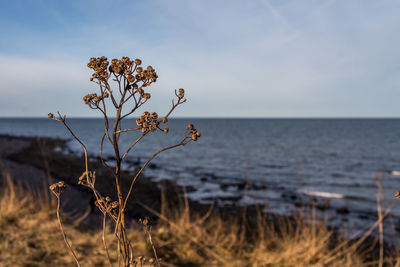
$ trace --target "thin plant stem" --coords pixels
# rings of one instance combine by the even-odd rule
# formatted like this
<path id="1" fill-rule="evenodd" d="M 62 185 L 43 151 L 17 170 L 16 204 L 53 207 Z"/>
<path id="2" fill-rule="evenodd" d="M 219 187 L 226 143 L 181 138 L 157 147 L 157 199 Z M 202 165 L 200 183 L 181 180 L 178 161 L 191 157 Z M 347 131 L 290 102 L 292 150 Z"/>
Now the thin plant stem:
<path id="1" fill-rule="evenodd" d="M 185 142 L 185 138 L 181 143 L 167 147 L 164 148 L 160 150 L 151 156 L 145 163 L 142 167 L 137 173 L 134 177 L 132 181 L 128 192 L 125 198 L 125 203 L 124 201 L 123 209 L 125 209 L 127 202 L 130 196 L 135 182 L 140 175 L 149 163 L 158 155 L 163 152 L 167 150 L 181 146 L 183 146 L 190 142 L 191 140 Z"/>
<path id="2" fill-rule="evenodd" d="M 102 239 L 104 248 L 106 252 L 107 257 L 109 261 L 111 267 L 113 267 L 113 265 L 111 259 L 109 255 L 108 248 L 106 244 L 105 236 L 106 222 L 106 212 L 103 212 L 103 220 Z"/>
<path id="3" fill-rule="evenodd" d="M 133 128 L 127 129 L 119 130 L 115 133 L 121 133 L 123 132 L 134 131 L 142 129 L 140 128 L 136 127 L 138 128 Z"/>
<path id="4" fill-rule="evenodd" d="M 124 159 L 128 154 L 133 147 L 149 132 L 146 132 L 141 135 L 143 136 L 141 136 L 134 141 L 123 155 L 121 158 L 122 159 Z"/>
<path id="5" fill-rule="evenodd" d="M 84 151 L 84 155 L 85 165 L 86 175 L 88 175 L 88 155 L 86 147 L 80 139 L 78 138 L 67 124 L 66 121 L 66 117 L 60 115 L 62 114 L 58 113 L 59 115 L 59 119 L 56 119 L 60 122 L 65 126 L 70 133 L 73 138 L 80 144 Z"/>
<path id="6" fill-rule="evenodd" d="M 150 231 L 147 227 L 146 225 L 144 228 L 146 233 L 147 233 L 149 240 L 150 243 L 153 251 L 153 253 L 155 257 L 156 262 L 158 267 L 160 267 L 160 264 L 154 244 L 152 240 L 152 237 Z"/>
<path id="7" fill-rule="evenodd" d="M 60 195 L 56 195 L 57 199 L 57 208 L 56 210 L 58 222 L 65 242 L 77 266 L 79 267 L 81 266 L 74 252 L 67 239 L 67 237 L 63 228 L 60 216 Z"/>
<path id="8" fill-rule="evenodd" d="M 379 224 L 378 223 L 379 241 L 379 262 L 378 266 L 381 267 L 383 266 L 383 259 L 384 253 L 383 248 L 384 250 L 383 235 L 383 224 L 382 211 L 382 207 L 383 203 L 381 203 L 381 201 L 383 202 L 384 198 L 381 180 L 382 180 L 382 175 L 379 173 L 377 173 L 376 178 L 376 183 L 378 191 L 377 192 L 377 209 Z"/>

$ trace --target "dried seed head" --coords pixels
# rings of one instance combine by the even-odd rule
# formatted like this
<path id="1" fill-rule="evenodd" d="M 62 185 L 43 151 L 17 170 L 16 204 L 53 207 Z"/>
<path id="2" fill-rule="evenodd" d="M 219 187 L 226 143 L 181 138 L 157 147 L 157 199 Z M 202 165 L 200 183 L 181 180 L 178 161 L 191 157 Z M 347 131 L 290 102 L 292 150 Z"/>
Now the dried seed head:
<path id="1" fill-rule="evenodd" d="M 52 113 L 48 113 L 48 118 L 53 119 L 54 117 L 54 116 Z"/>
<path id="2" fill-rule="evenodd" d="M 119 205 L 117 201 L 113 201 L 111 204 L 111 208 L 113 209 L 117 209 Z"/>
<path id="3" fill-rule="evenodd" d="M 164 133 L 168 133 L 169 129 L 168 127 L 165 127 L 163 130 Z"/>
<path id="4" fill-rule="evenodd" d="M 144 126 L 141 130 L 142 133 L 145 133 L 147 130 Z"/>
<path id="5" fill-rule="evenodd" d="M 177 95 L 179 99 L 182 99 L 184 96 L 184 90 L 185 89 L 181 88 L 178 90 L 179 94 Z"/>
<path id="6" fill-rule="evenodd" d="M 135 76 L 134 76 L 130 74 L 129 74 L 127 78 L 128 80 L 128 82 L 134 82 L 135 80 Z"/>
<path id="7" fill-rule="evenodd" d="M 134 62 L 136 65 L 141 65 L 142 63 L 143 62 L 139 59 L 135 59 Z"/>
<path id="8" fill-rule="evenodd" d="M 156 120 L 158 118 L 158 114 L 155 112 L 154 111 L 151 115 L 152 118 Z"/>
<path id="9" fill-rule="evenodd" d="M 201 133 L 198 131 L 197 130 L 196 135 L 197 137 L 201 137 Z"/>
<path id="10" fill-rule="evenodd" d="M 144 93 L 143 96 L 145 99 L 150 99 L 151 96 L 150 93 Z"/>
<path id="11" fill-rule="evenodd" d="M 124 64 L 126 64 L 130 61 L 129 57 L 122 57 L 121 60 Z"/>
<path id="12" fill-rule="evenodd" d="M 168 119 L 165 117 L 162 118 L 162 123 L 167 123 Z"/>
<path id="13" fill-rule="evenodd" d="M 396 199 L 400 199 L 400 191 L 398 191 L 395 195 Z"/>
<path id="14" fill-rule="evenodd" d="M 87 94 L 87 95 L 83 97 L 83 100 L 85 104 L 90 104 L 90 101 L 97 97 L 97 94 L 93 93 L 94 94 Z"/>
<path id="15" fill-rule="evenodd" d="M 86 172 L 81 173 L 83 174 L 78 178 L 78 184 L 83 184 L 86 177 Z"/>
<path id="16" fill-rule="evenodd" d="M 59 181 L 61 182 L 58 182 L 49 186 L 49 189 L 54 193 L 58 195 L 62 193 L 64 189 L 66 189 L 67 186 L 66 185 L 63 181 Z"/>
<path id="17" fill-rule="evenodd" d="M 192 124 L 188 124 L 187 128 L 190 130 L 194 129 L 194 125 Z"/>
<path id="18" fill-rule="evenodd" d="M 137 73 L 141 73 L 143 70 L 143 68 L 141 67 L 137 67 L 136 70 Z"/>
<path id="19" fill-rule="evenodd" d="M 196 134 L 193 134 L 191 137 L 191 138 L 193 141 L 197 141 L 197 137 L 198 138 Z"/>

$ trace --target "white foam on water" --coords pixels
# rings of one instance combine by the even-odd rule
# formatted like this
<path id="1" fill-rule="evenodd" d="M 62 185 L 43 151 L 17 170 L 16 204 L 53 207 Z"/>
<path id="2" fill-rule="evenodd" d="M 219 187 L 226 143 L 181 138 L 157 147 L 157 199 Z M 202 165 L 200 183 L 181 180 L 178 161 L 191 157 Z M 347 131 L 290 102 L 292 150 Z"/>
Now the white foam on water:
<path id="1" fill-rule="evenodd" d="M 319 197 L 328 198 L 336 198 L 341 199 L 345 198 L 345 196 L 344 194 L 332 193 L 328 192 L 314 191 L 299 191 L 302 193 L 306 195 Z"/>
<path id="2" fill-rule="evenodd" d="M 400 176 L 400 171 L 396 170 L 393 170 L 393 172 L 392 170 L 390 174 L 393 176 Z"/>

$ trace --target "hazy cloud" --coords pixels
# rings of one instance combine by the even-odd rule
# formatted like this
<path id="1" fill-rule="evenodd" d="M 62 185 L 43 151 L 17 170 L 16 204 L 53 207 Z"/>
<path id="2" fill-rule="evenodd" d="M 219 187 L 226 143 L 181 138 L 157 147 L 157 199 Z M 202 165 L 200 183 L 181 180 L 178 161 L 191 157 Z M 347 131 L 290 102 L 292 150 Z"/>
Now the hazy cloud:
<path id="1" fill-rule="evenodd" d="M 3 15 L 0 22 L 8 27 L 0 30 L 4 37 L 0 44 L 0 91 L 2 95 L 0 115 L 43 116 L 43 106 L 52 110 L 62 107 L 66 113 L 76 116 L 90 116 L 80 101 L 87 89 L 92 91 L 96 88 L 88 82 L 89 72 L 85 65 L 90 56 L 119 57 L 125 55 L 141 57 L 145 64 L 152 64 L 159 73 L 160 79 L 154 87 L 151 108 L 162 111 L 169 107 L 173 89 L 183 87 L 188 89 L 189 103 L 175 114 L 179 116 L 216 117 L 299 117 L 347 116 L 351 117 L 374 116 L 399 116 L 400 110 L 397 100 L 400 96 L 400 59 L 399 52 L 400 4 L 395 1 L 246 1 L 179 1 L 162 0 L 142 2 L 122 1 L 71 1 L 62 3 L 51 1 L 31 2 L 29 12 L 16 3 L 7 3 L 7 10 L 15 13 L 17 17 Z M 30 105 L 31 99 L 43 101 L 46 105 Z M 18 98 L 17 102 L 10 107 L 7 103 Z"/>

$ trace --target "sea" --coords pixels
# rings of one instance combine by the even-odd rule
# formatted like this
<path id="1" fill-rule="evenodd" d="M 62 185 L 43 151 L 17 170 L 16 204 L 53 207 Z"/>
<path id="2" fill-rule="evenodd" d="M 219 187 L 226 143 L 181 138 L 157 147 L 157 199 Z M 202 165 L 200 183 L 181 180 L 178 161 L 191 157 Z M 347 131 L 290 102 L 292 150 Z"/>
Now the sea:
<path id="1" fill-rule="evenodd" d="M 367 229 L 377 218 L 377 207 L 378 185 L 382 184 L 383 209 L 391 208 L 390 215 L 384 222 L 397 231 L 400 226 L 400 207 L 394 196 L 400 187 L 400 119 L 222 119 L 212 119 L 187 118 L 183 119 L 170 119 L 168 123 L 169 130 L 167 134 L 160 132 L 150 133 L 134 147 L 127 158 L 123 168 L 133 168 L 134 163 L 144 162 L 161 148 L 179 143 L 184 136 L 188 123 L 192 123 L 203 135 L 195 142 L 162 153 L 153 160 L 153 164 L 145 172 L 149 179 L 158 180 L 169 179 L 188 187 L 188 197 L 202 203 L 215 203 L 220 206 L 258 204 L 264 211 L 282 214 L 292 214 L 308 206 L 315 208 L 327 218 L 330 224 L 340 227 L 346 226 L 349 231 Z M 20 136 L 56 137 L 68 140 L 68 149 L 63 153 L 83 153 L 80 146 L 60 123 L 44 118 L 0 118 L 0 134 L 8 134 Z M 71 118 L 66 121 L 75 133 L 87 146 L 90 155 L 95 157 L 100 155 L 100 141 L 104 133 L 104 123 L 103 119 Z M 125 151 L 140 134 L 136 131 L 122 133 L 120 139 L 121 151 Z M 104 156 L 112 161 L 113 150 L 107 142 L 104 148 Z M 122 128 L 135 128 L 135 119 L 128 119 L 123 122 Z"/>

